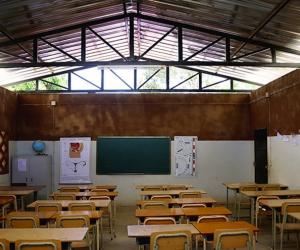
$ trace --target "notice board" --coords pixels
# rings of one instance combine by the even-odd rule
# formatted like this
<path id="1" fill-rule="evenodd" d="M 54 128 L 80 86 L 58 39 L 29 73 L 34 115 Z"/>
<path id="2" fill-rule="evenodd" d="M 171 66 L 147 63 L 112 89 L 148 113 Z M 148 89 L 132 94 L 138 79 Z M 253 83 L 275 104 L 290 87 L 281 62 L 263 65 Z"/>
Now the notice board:
<path id="1" fill-rule="evenodd" d="M 96 173 L 101 174 L 170 174 L 170 137 L 118 137 L 115 136 L 111 137 L 97 137 Z"/>

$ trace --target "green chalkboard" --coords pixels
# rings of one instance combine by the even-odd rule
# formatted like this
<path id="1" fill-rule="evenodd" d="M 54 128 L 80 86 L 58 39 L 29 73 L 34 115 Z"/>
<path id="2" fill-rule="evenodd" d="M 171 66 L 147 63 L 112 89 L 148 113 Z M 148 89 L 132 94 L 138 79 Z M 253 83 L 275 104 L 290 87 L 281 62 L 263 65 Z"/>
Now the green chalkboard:
<path id="1" fill-rule="evenodd" d="M 97 137 L 97 152 L 96 173 L 99 174 L 170 174 L 170 137 Z"/>

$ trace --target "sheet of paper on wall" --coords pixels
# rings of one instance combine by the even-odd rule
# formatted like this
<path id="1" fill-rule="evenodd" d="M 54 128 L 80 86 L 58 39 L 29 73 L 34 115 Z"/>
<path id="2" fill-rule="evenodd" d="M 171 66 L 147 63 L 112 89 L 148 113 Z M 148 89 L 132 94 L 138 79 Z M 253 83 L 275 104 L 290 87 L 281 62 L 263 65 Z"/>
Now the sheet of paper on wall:
<path id="1" fill-rule="evenodd" d="M 195 176 L 196 174 L 196 147 L 197 137 L 195 136 L 175 136 L 174 139 L 174 146 L 175 168 L 175 175 L 178 176 Z"/>
<path id="2" fill-rule="evenodd" d="M 19 172 L 26 172 L 27 170 L 27 159 L 18 159 L 17 162 L 17 168 Z"/>
<path id="3" fill-rule="evenodd" d="M 90 151 L 91 137 L 79 137 L 77 138 L 60 138 L 60 159 L 61 163 L 60 174 L 60 183 L 91 183 L 90 174 Z"/>

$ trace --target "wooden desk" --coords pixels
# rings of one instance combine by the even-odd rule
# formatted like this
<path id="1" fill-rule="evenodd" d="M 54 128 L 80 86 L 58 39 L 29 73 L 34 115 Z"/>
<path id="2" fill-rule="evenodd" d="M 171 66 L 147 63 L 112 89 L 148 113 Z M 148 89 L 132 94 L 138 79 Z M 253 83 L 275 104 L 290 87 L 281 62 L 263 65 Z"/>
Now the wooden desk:
<path id="1" fill-rule="evenodd" d="M 246 229 L 251 230 L 254 232 L 258 232 L 258 228 L 247 222 L 243 221 L 232 221 L 228 222 L 217 222 L 197 223 L 192 223 L 192 224 L 199 232 L 204 238 L 204 246 L 206 246 L 206 242 L 208 237 L 212 238 L 215 231 L 215 230 L 222 229 Z M 255 241 L 255 240 L 256 239 L 252 240 Z"/>
<path id="2" fill-rule="evenodd" d="M 63 243 L 69 245 L 71 242 L 83 240 L 85 236 L 88 231 L 88 228 L 84 227 L 82 228 L 26 228 L 18 229 L 14 228 L 0 229 L 0 234 L 2 239 L 7 239 L 10 243 L 14 243 L 18 240 L 45 240 L 54 239 L 59 240 Z"/>
<path id="3" fill-rule="evenodd" d="M 178 218 L 184 215 L 183 210 L 180 208 L 164 208 L 160 209 L 136 209 L 135 215 L 139 220 L 139 222 L 143 222 L 146 217 L 173 217 Z"/>
<path id="4" fill-rule="evenodd" d="M 73 202 L 80 203 L 85 203 L 88 201 L 84 200 L 75 200 L 77 201 L 71 200 L 39 200 L 32 203 L 27 206 L 29 208 L 35 208 L 37 202 L 40 203 L 59 203 L 63 206 L 62 207 L 64 210 L 68 210 L 68 207 L 70 203 L 75 203 Z M 92 202 L 94 203 L 97 209 L 105 208 L 109 208 L 111 201 L 107 200 L 94 200 L 90 202 Z"/>
<path id="5" fill-rule="evenodd" d="M 228 216 L 232 214 L 232 213 L 228 208 L 224 207 L 200 207 L 196 208 L 182 208 L 182 210 L 184 214 L 187 218 L 192 217 L 204 216 L 215 215 L 223 215 Z"/>
<path id="6" fill-rule="evenodd" d="M 191 190 L 172 190 L 154 191 L 140 191 L 139 193 L 140 195 L 142 200 L 146 198 L 144 197 L 150 197 L 154 195 L 170 195 L 176 197 L 178 197 L 181 192 L 200 192 L 202 194 L 206 194 L 206 191 L 205 191 L 201 189 L 193 189 Z"/>
<path id="7" fill-rule="evenodd" d="M 180 198 L 170 199 L 166 201 L 164 199 L 164 202 L 166 202 L 171 206 L 178 205 L 176 206 L 181 206 L 184 204 L 198 204 L 200 203 L 205 204 L 208 206 L 212 206 L 212 205 L 217 202 L 211 197 L 205 196 L 207 197 L 195 198 Z M 148 203 L 153 201 L 149 200 L 140 200 L 136 202 L 136 204 L 137 206 L 142 207 L 144 203 Z M 158 200 L 154 200 L 153 202 L 154 202 Z"/>
<path id="8" fill-rule="evenodd" d="M 276 223 L 277 211 L 280 212 L 281 212 L 281 210 L 283 203 L 290 202 L 299 202 L 300 204 L 300 199 L 280 199 L 278 200 L 261 200 L 259 203 L 260 205 L 265 206 L 271 209 L 272 211 L 272 241 L 273 249 L 275 250 L 276 248 Z"/>
<path id="9" fill-rule="evenodd" d="M 157 188 L 162 187 L 164 191 L 165 190 L 166 190 L 170 187 L 178 186 L 179 187 L 185 186 L 186 189 L 192 188 L 194 186 L 187 184 L 178 184 L 170 185 L 172 184 L 168 185 L 164 184 L 162 185 L 156 184 L 154 185 L 137 185 L 136 188 L 137 189 L 143 190 L 145 188 L 152 188 L 150 187 Z"/>
<path id="10" fill-rule="evenodd" d="M 237 194 L 239 193 L 241 186 L 250 185 L 254 185 L 260 190 L 264 187 L 268 185 L 280 185 L 281 190 L 282 189 L 286 189 L 289 187 L 286 185 L 278 184 L 274 183 L 270 184 L 258 184 L 254 182 L 249 181 L 245 181 L 245 182 L 225 183 L 222 184 L 226 187 L 226 207 L 230 206 L 229 205 L 229 190 L 235 191 L 234 192 L 234 202 L 235 200 L 234 207 L 234 213 L 236 216 L 237 206 L 237 202 L 236 204 L 237 198 Z"/>
<path id="11" fill-rule="evenodd" d="M 190 224 L 177 224 L 175 225 L 128 225 L 127 228 L 128 237 L 132 237 L 136 238 L 137 242 L 139 245 L 148 244 L 150 243 L 150 238 L 152 233 L 158 232 L 162 232 L 169 231 L 167 232 L 174 231 L 190 231 L 193 236 L 195 236 L 199 234 L 198 230 L 196 230 L 196 228 Z"/>
<path id="12" fill-rule="evenodd" d="M 111 192 L 115 191 L 117 189 L 117 185 L 112 185 L 98 184 L 100 185 L 95 184 L 93 185 L 64 185 L 59 187 L 58 189 L 59 191 L 61 187 L 79 187 L 80 191 L 89 191 L 96 188 L 103 189 L 107 189 Z"/>
<path id="13" fill-rule="evenodd" d="M 288 214 L 288 215 L 296 219 L 296 220 L 300 220 L 300 212 L 291 212 L 289 213 Z"/>
<path id="14" fill-rule="evenodd" d="M 251 199 L 251 223 L 254 224 L 254 215 L 256 198 L 260 196 L 275 196 L 286 197 L 292 195 L 300 195 L 300 190 L 292 189 L 288 189 L 290 190 L 279 190 L 261 191 L 241 191 L 240 193 L 245 196 Z"/>
<path id="15" fill-rule="evenodd" d="M 38 192 L 44 188 L 45 188 L 45 185 L 40 185 L 36 186 L 0 186 L 0 191 L 9 191 L 26 190 L 33 190 L 33 199 L 36 200 L 37 200 L 37 196 Z M 24 204 L 22 205 L 23 207 L 24 209 Z M 21 203 L 23 202 L 21 199 Z"/>
<path id="16" fill-rule="evenodd" d="M 25 209 L 24 198 L 26 196 L 33 194 L 35 191 L 32 189 L 23 189 L 25 190 L 21 189 L 16 189 L 18 190 L 0 190 L 0 196 L 3 195 L 14 195 L 18 198 L 20 198 L 21 202 L 21 209 L 23 210 Z"/>

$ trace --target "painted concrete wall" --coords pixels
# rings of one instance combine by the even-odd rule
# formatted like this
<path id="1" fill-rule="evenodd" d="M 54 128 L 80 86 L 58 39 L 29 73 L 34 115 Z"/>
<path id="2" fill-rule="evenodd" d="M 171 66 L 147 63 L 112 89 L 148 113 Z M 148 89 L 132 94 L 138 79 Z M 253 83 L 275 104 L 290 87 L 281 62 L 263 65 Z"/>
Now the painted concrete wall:
<path id="1" fill-rule="evenodd" d="M 133 205 L 139 197 L 135 188 L 136 184 L 176 184 L 174 183 L 190 184 L 196 187 L 202 188 L 206 190 L 208 194 L 214 197 L 219 201 L 225 201 L 226 191 L 222 183 L 225 182 L 253 180 L 254 172 L 253 162 L 254 158 L 253 153 L 253 141 L 199 141 L 197 144 L 197 176 L 188 178 L 174 177 L 174 160 L 172 156 L 172 175 L 118 175 L 96 175 L 96 142 L 93 140 L 91 150 L 91 175 L 93 183 L 110 184 L 114 184 L 118 185 L 119 197 L 117 202 L 121 205 Z M 46 141 L 46 152 L 54 157 L 53 166 L 53 173 L 54 185 L 53 189 L 56 189 L 59 182 L 59 168 L 60 164 L 59 147 L 59 141 Z M 16 141 L 15 155 L 28 154 L 33 154 L 31 147 L 31 141 Z"/>
<path id="2" fill-rule="evenodd" d="M 275 182 L 285 184 L 292 188 L 300 188 L 300 173 L 299 169 L 300 165 L 300 135 L 295 136 L 294 139 L 289 135 L 285 137 L 290 141 L 284 141 L 279 137 L 268 137 L 269 157 L 269 182 Z"/>

